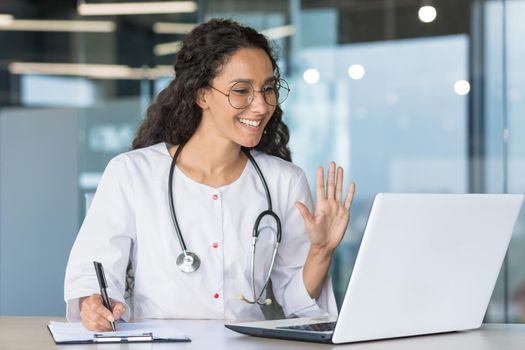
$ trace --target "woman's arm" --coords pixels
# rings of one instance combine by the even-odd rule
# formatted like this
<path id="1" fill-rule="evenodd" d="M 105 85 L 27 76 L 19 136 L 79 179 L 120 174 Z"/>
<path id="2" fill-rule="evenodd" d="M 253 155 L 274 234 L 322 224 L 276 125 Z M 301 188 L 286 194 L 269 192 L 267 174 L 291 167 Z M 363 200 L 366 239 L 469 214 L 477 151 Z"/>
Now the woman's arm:
<path id="1" fill-rule="evenodd" d="M 101 179 L 92 203 L 72 248 L 67 265 L 64 286 L 64 297 L 67 307 L 67 320 L 72 321 L 85 320 L 89 318 L 96 319 L 95 317 L 85 317 L 89 310 L 94 310 L 98 308 L 97 297 L 100 291 L 94 268 L 93 261 L 99 261 L 104 264 L 108 286 L 108 295 L 116 301 L 124 302 L 123 296 L 125 288 L 125 272 L 128 264 L 131 248 L 136 235 L 133 208 L 133 188 L 129 173 L 122 157 L 118 157 L 109 163 Z M 124 311 L 119 307 L 115 316 L 127 318 L 129 313 Z M 105 314 L 109 317 L 109 310 L 102 310 L 96 314 Z M 91 308 L 85 308 L 89 304 Z"/>
<path id="2" fill-rule="evenodd" d="M 310 296 L 315 299 L 319 296 L 331 263 L 334 250 L 338 246 L 345 234 L 350 218 L 350 209 L 355 191 L 355 185 L 353 182 L 350 186 L 344 203 L 342 202 L 343 170 L 340 166 L 337 170 L 337 179 L 336 176 L 336 165 L 332 161 L 329 167 L 326 189 L 324 183 L 324 170 L 320 166 L 317 172 L 316 197 L 315 211 L 313 215 L 302 202 L 297 202 L 296 206 L 303 217 L 311 242 L 310 248 L 305 263 L 303 271 L 303 278 L 305 286 Z"/>

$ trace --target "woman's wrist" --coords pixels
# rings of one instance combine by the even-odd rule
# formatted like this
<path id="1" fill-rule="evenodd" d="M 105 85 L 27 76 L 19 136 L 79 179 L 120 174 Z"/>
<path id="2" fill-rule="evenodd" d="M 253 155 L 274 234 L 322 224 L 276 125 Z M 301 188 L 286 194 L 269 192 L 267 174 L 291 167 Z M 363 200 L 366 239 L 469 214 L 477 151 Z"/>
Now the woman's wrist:
<path id="1" fill-rule="evenodd" d="M 78 300 L 79 310 L 83 309 L 82 308 L 83 302 L 89 297 L 87 296 L 83 297 L 80 297 Z"/>
<path id="2" fill-rule="evenodd" d="M 319 297 L 331 263 L 333 250 L 329 249 L 325 246 L 321 246 L 311 245 L 305 263 L 303 271 L 303 277 L 306 289 L 311 298 L 316 299 Z"/>
<path id="3" fill-rule="evenodd" d="M 335 248 L 330 247 L 327 245 L 325 245 L 311 244 L 310 249 L 309 255 L 315 256 L 318 259 L 327 260 L 325 259 L 331 260 L 333 254 L 335 250 Z"/>

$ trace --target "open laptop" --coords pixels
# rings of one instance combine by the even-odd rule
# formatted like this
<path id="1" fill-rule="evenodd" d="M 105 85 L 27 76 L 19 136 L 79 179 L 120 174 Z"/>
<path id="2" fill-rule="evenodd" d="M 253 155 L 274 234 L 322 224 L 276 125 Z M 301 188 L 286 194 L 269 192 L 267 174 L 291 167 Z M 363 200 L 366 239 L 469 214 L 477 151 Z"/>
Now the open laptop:
<path id="1" fill-rule="evenodd" d="M 247 335 L 331 343 L 344 343 L 473 329 L 481 326 L 492 293 L 523 201 L 523 195 L 505 194 L 394 194 L 380 193 L 375 198 L 358 254 L 339 315 L 325 318 L 301 318 L 226 324 L 227 328 Z"/>

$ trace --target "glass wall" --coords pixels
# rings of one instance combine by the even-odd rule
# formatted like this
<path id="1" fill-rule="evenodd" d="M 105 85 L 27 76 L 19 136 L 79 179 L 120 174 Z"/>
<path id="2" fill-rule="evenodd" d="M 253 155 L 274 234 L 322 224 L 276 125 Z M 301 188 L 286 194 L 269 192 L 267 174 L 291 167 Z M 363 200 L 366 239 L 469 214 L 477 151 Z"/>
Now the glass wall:
<path id="1" fill-rule="evenodd" d="M 504 63 L 503 69 L 504 74 L 503 96 L 504 114 L 504 137 L 503 190 L 512 193 L 525 193 L 525 121 L 524 117 L 525 107 L 525 73 L 522 68 L 525 57 L 525 48 L 522 44 L 525 33 L 525 26 L 522 19 L 525 14 L 525 1 L 507 1 L 504 8 L 505 12 Z M 522 267 L 525 261 L 525 211 L 522 210 L 511 244 L 509 248 L 505 283 L 507 295 L 505 300 L 506 310 L 506 321 L 515 322 L 525 322 L 525 272 Z"/>
<path id="2" fill-rule="evenodd" d="M 293 161 L 305 170 L 312 186 L 315 182 L 315 168 L 334 159 L 358 185 L 349 231 L 337 251 L 332 269 L 337 301 L 341 302 L 360 243 L 373 198 L 379 192 L 433 192 L 437 193 L 500 192 L 525 193 L 525 182 L 521 179 L 525 164 L 525 127 L 522 115 L 525 108 L 525 76 L 519 65 L 525 55 L 520 39 L 525 33 L 525 24 L 520 20 L 525 11 L 525 1 L 437 0 L 433 1 L 399 0 L 319 1 L 314 0 L 266 1 L 198 1 L 190 12 L 154 14 L 88 15 L 77 1 L 45 2 L 26 0 L 0 3 L 0 314 L 63 314 L 62 283 L 67 256 L 85 212 L 84 194 L 94 191 L 108 160 L 127 149 L 151 99 L 171 80 L 180 40 L 195 24 L 214 17 L 231 18 L 258 29 L 271 38 L 279 52 L 279 63 L 292 91 L 283 107 L 290 130 Z M 519 267 L 524 263 L 525 226 L 522 214 L 487 314 L 487 322 L 525 322 L 525 275 Z M 10 285 L 20 280 L 29 295 L 17 295 Z M 30 296 L 37 287 L 43 294 L 38 299 Z M 26 297 L 23 309 L 16 301 Z M 14 274 L 12 267 L 21 266 L 21 270 Z M 90 6 L 102 1 L 87 1 Z"/>
<path id="3" fill-rule="evenodd" d="M 525 126 L 521 116 L 525 108 L 524 99 L 525 77 L 519 67 L 525 55 L 525 51 L 520 39 L 525 32 L 525 27 L 520 19 L 525 10 L 525 1 L 494 1 L 482 3 L 483 33 L 478 35 L 483 43 L 484 61 L 481 88 L 483 92 L 483 100 L 479 107 L 483 126 L 479 128 L 482 136 L 481 149 L 480 153 L 483 163 L 483 177 L 478 178 L 478 187 L 486 192 L 499 193 L 525 193 L 525 183 L 523 179 L 525 142 L 524 136 Z M 523 209 L 515 229 L 504 264 L 489 306 L 486 319 L 496 322 L 525 322 L 525 276 L 521 267 L 525 261 L 524 248 L 525 220 Z"/>

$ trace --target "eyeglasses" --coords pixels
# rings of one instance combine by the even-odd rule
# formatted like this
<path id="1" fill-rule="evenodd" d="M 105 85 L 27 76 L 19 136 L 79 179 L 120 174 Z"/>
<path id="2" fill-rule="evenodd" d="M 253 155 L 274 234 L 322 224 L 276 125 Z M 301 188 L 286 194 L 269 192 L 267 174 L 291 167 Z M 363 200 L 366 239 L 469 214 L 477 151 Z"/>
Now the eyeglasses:
<path id="1" fill-rule="evenodd" d="M 271 106 L 276 106 L 282 104 L 288 96 L 290 90 L 287 82 L 281 78 L 265 85 L 261 90 L 255 90 L 253 86 L 250 82 L 240 81 L 234 84 L 230 89 L 228 93 L 226 93 L 210 85 L 210 87 L 227 97 L 230 104 L 233 108 L 239 109 L 243 109 L 249 106 L 254 101 L 254 93 L 258 92 L 262 93 L 266 103 Z"/>

